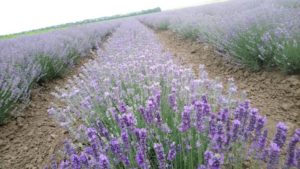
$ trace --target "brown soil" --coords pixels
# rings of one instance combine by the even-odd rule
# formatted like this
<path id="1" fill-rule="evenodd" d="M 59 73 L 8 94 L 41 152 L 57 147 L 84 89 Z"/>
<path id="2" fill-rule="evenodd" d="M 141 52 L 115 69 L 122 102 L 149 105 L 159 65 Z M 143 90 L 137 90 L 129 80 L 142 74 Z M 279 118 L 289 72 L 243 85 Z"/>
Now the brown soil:
<path id="1" fill-rule="evenodd" d="M 27 169 L 42 168 L 47 164 L 48 164 L 52 154 L 63 147 L 63 142 L 68 136 L 68 132 L 62 128 L 53 120 L 49 117 L 47 111 L 52 103 L 62 106 L 65 106 L 50 94 L 55 91 L 55 87 L 64 87 L 70 77 L 79 73 L 82 65 L 90 60 L 91 56 L 82 59 L 79 63 L 75 65 L 75 68 L 71 70 L 62 78 L 56 79 L 50 82 L 44 83 L 32 90 L 30 101 L 29 105 L 19 114 L 16 118 L 11 120 L 8 124 L 0 127 L 1 132 L 0 135 L 0 162 L 0 169 Z"/>
<path id="2" fill-rule="evenodd" d="M 167 51 L 173 54 L 176 60 L 181 64 L 192 67 L 197 74 L 199 70 L 199 64 L 204 64 L 208 73 L 211 78 L 219 77 L 224 82 L 226 82 L 228 78 L 233 77 L 239 89 L 246 91 L 248 99 L 250 100 L 252 105 L 260 110 L 260 112 L 268 117 L 268 124 L 274 126 L 277 122 L 282 121 L 286 123 L 290 127 L 291 131 L 296 128 L 300 128 L 300 76 L 296 75 L 285 75 L 279 72 L 269 72 L 265 71 L 257 72 L 251 72 L 240 66 L 233 63 L 228 59 L 218 54 L 212 46 L 205 43 L 199 43 L 186 39 L 181 38 L 171 31 L 156 31 L 157 36 Z"/>
<path id="3" fill-rule="evenodd" d="M 59 126 L 55 121 L 48 116 L 47 110 L 54 104 L 60 107 L 64 107 L 65 105 L 53 96 L 51 93 L 56 91 L 55 87 L 62 88 L 67 84 L 68 80 L 79 74 L 84 64 L 94 59 L 96 55 L 92 50 L 89 55 L 81 59 L 64 77 L 48 82 L 43 83 L 32 90 L 30 101 L 29 105 L 21 112 L 15 112 L 19 115 L 8 123 L 0 127 L 0 169 L 30 169 L 41 168 L 50 163 L 51 156 L 63 148 L 63 142 L 69 135 L 68 131 Z M 110 35 L 109 33 L 102 42 L 106 41 Z"/>

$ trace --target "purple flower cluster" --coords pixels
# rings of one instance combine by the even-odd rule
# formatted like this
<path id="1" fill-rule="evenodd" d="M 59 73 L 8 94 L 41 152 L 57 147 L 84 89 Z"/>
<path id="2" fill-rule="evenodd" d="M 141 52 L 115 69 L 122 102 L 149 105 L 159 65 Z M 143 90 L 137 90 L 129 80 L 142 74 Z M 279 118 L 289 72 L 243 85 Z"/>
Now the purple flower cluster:
<path id="1" fill-rule="evenodd" d="M 159 164 L 159 169 L 163 169 L 166 168 L 165 154 L 164 153 L 163 145 L 159 143 L 154 143 L 154 149 L 156 154 L 157 160 Z"/>
<path id="2" fill-rule="evenodd" d="M 191 125 L 191 121 L 190 116 L 191 110 L 192 110 L 190 106 L 186 106 L 185 105 L 184 110 L 181 114 L 181 123 L 179 127 L 179 130 L 182 132 L 186 132 L 189 128 L 190 130 Z"/>

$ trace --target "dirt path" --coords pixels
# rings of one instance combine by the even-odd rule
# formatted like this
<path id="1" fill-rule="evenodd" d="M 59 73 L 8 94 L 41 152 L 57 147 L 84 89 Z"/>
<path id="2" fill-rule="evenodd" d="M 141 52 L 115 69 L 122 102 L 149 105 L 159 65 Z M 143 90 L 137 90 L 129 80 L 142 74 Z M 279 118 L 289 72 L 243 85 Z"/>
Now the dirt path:
<path id="1" fill-rule="evenodd" d="M 204 64 L 210 77 L 220 77 L 224 83 L 228 78 L 233 77 L 239 89 L 245 90 L 253 106 L 257 107 L 261 113 L 266 115 L 269 120 L 268 124 L 274 126 L 276 122 L 283 121 L 287 123 L 291 130 L 300 127 L 300 76 L 295 75 L 291 76 L 284 75 L 278 72 L 250 72 L 241 67 L 235 65 L 214 52 L 214 48 L 208 44 L 195 42 L 190 40 L 180 38 L 174 33 L 170 31 L 156 31 L 157 36 L 167 51 L 171 52 L 179 63 L 184 65 L 191 66 L 197 74 L 199 69 L 199 64 Z"/>
<path id="2" fill-rule="evenodd" d="M 48 117 L 47 111 L 51 103 L 63 106 L 63 103 L 61 103 L 50 94 L 55 91 L 55 87 L 63 87 L 69 78 L 79 73 L 82 65 L 90 59 L 84 58 L 80 63 L 63 78 L 52 81 L 48 83 L 45 83 L 32 91 L 31 101 L 28 107 L 24 109 L 21 115 L 14 120 L 5 125 L 0 128 L 1 133 L 0 134 L 0 169 L 24 169 L 43 168 L 49 161 L 52 154 L 63 146 L 63 142 L 68 136 L 68 132 L 59 126 L 55 121 Z"/>
<path id="3" fill-rule="evenodd" d="M 62 78 L 53 80 L 53 81 L 43 84 L 32 91 L 30 104 L 20 114 L 17 118 L 2 126 L 0 126 L 0 169 L 29 169 L 44 168 L 46 164 L 49 164 L 52 154 L 63 148 L 63 141 L 70 135 L 67 131 L 61 127 L 52 119 L 48 115 L 47 111 L 52 104 L 58 105 L 63 107 L 64 105 L 50 93 L 54 92 L 56 87 L 62 88 L 66 85 L 68 80 L 79 74 L 83 65 L 88 62 L 93 60 L 96 55 L 92 50 L 87 57 L 82 58 L 78 64 L 73 68 Z M 110 35 L 107 35 L 102 43 L 106 41 Z"/>

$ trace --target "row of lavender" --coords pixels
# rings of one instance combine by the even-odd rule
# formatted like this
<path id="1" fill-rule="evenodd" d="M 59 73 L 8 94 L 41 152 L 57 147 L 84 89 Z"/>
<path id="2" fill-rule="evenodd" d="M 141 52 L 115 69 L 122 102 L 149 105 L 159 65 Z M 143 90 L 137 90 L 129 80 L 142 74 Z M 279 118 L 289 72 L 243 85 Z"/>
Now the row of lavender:
<path id="1" fill-rule="evenodd" d="M 114 23 L 104 23 L 100 24 L 93 24 L 75 27 L 63 30 L 59 30 L 45 34 L 30 36 L 24 36 L 3 41 L 0 41 L 0 123 L 4 120 L 15 103 L 18 101 L 27 99 L 31 88 L 34 83 L 40 80 L 48 80 L 59 76 L 66 71 L 67 68 L 73 66 L 79 57 L 85 56 L 89 50 L 99 42 L 100 42 L 102 38 L 112 31 L 116 24 Z"/>
<path id="2" fill-rule="evenodd" d="M 277 131 L 274 139 L 268 142 L 268 131 L 265 127 L 266 123 L 266 118 L 260 115 L 257 109 L 250 107 L 250 103 L 244 99 L 244 94 L 237 91 L 233 79 L 229 79 L 227 88 L 223 87 L 222 83 L 217 80 L 209 80 L 204 69 L 200 64 L 199 77 L 195 76 L 192 70 L 172 63 L 171 55 L 164 53 L 154 34 L 137 21 L 133 20 L 122 23 L 109 41 L 105 51 L 98 51 L 99 59 L 86 65 L 82 74 L 70 81 L 66 88 L 57 90 L 54 95 L 66 103 L 67 108 L 61 108 L 54 106 L 49 110 L 49 114 L 70 132 L 76 142 L 66 141 L 64 151 L 57 155 L 61 160 L 57 163 L 54 157 L 50 168 L 54 169 L 59 168 L 63 169 L 96 168 L 104 169 L 113 168 L 163 168 L 196 168 L 207 169 L 230 168 L 260 168 L 277 169 L 280 165 L 289 168 L 300 168 L 300 149 L 296 147 L 300 140 L 300 129 L 296 130 L 291 138 L 287 138 L 287 126 L 283 123 L 277 124 Z M 287 157 L 281 159 L 283 152 L 288 152 Z M 246 161 L 250 161 L 249 166 L 244 166 Z M 287 147 L 286 141 L 290 142 Z"/>
<path id="3" fill-rule="evenodd" d="M 237 61 L 245 65 L 252 70 L 258 70 L 262 68 L 278 68 L 287 73 L 300 73 L 300 57 L 298 53 L 300 52 L 300 2 L 297 0 L 233 0 L 226 2 L 213 4 L 204 6 L 189 8 L 150 15 L 141 18 L 142 21 L 151 26 L 158 29 L 169 29 L 187 38 L 191 38 L 195 40 L 210 42 L 222 51 L 224 51 L 231 56 Z"/>

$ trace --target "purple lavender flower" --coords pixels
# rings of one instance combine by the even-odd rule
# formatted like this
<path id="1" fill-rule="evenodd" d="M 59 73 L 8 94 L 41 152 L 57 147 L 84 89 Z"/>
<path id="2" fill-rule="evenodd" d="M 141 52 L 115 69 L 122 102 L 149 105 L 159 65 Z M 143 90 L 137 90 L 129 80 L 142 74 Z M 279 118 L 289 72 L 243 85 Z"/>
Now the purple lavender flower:
<path id="1" fill-rule="evenodd" d="M 216 152 L 221 152 L 224 147 L 223 148 L 226 139 L 224 133 L 223 125 L 221 121 L 218 121 L 217 124 L 216 128 L 217 132 L 216 133 L 213 137 L 212 142 L 211 142 L 213 146 L 212 149 Z"/>
<path id="2" fill-rule="evenodd" d="M 145 121 L 149 124 L 151 124 L 153 122 L 154 118 L 153 115 L 154 117 L 153 113 L 155 110 L 155 103 L 151 100 L 147 100 L 146 107 L 146 111 L 145 113 L 147 118 L 146 118 L 147 120 Z"/>
<path id="3" fill-rule="evenodd" d="M 206 150 L 204 154 L 204 164 L 207 166 L 208 165 L 210 160 L 213 156 L 213 152 Z"/>
<path id="4" fill-rule="evenodd" d="M 129 162 L 128 157 L 124 154 L 123 154 L 120 143 L 119 142 L 117 139 L 112 139 L 110 142 L 110 148 L 114 155 L 121 161 L 126 165 L 124 166 L 129 166 Z"/>
<path id="5" fill-rule="evenodd" d="M 207 100 L 206 96 L 202 96 L 202 112 L 204 116 L 208 116 L 210 114 L 211 110 L 211 108 Z"/>
<path id="6" fill-rule="evenodd" d="M 125 125 L 126 126 L 130 128 L 135 126 L 137 122 L 135 116 L 134 117 L 133 113 L 124 113 L 126 114 L 122 114 L 122 120 Z"/>
<path id="7" fill-rule="evenodd" d="M 252 109 L 251 110 L 250 115 L 250 119 L 249 124 L 247 130 L 249 132 L 250 132 L 254 131 L 257 118 L 258 110 L 254 108 Z"/>
<path id="8" fill-rule="evenodd" d="M 149 167 L 149 166 L 146 161 L 145 154 L 145 152 L 141 149 L 138 151 L 137 152 L 135 159 L 139 167 L 143 169 L 148 169 Z"/>
<path id="9" fill-rule="evenodd" d="M 80 161 L 78 155 L 74 154 L 73 153 L 71 157 L 70 157 L 72 169 L 80 169 L 81 168 Z"/>
<path id="10" fill-rule="evenodd" d="M 167 160 L 171 161 L 175 159 L 176 155 L 176 145 L 174 141 L 170 146 L 170 149 L 168 153 Z"/>
<path id="11" fill-rule="evenodd" d="M 121 138 L 123 142 L 123 144 L 125 148 L 125 149 L 129 149 L 130 144 L 129 140 L 129 136 L 127 130 L 126 129 L 122 129 L 121 132 Z"/>
<path id="12" fill-rule="evenodd" d="M 191 124 L 190 124 L 191 122 L 190 115 L 191 111 L 191 107 L 190 106 L 186 106 L 185 105 L 184 110 L 181 114 L 181 123 L 179 127 L 179 130 L 182 132 L 186 132 L 189 128 L 190 130 Z"/>
<path id="13" fill-rule="evenodd" d="M 127 106 L 126 105 L 122 100 L 119 104 L 119 108 L 118 106 L 119 111 L 123 114 L 127 112 Z"/>
<path id="14" fill-rule="evenodd" d="M 169 96 L 168 100 L 171 107 L 173 111 L 177 112 L 178 108 L 177 107 L 176 97 L 176 93 L 175 90 L 172 89 L 171 95 L 170 93 Z"/>
<path id="15" fill-rule="evenodd" d="M 220 114 L 220 118 L 221 120 L 224 124 L 228 122 L 227 121 L 229 117 L 229 110 L 226 108 L 222 110 Z"/>
<path id="16" fill-rule="evenodd" d="M 210 158 L 208 165 L 210 169 L 221 169 L 221 167 L 224 161 L 224 158 L 222 154 L 217 154 L 219 153 L 215 154 Z"/>
<path id="17" fill-rule="evenodd" d="M 208 168 L 204 165 L 200 165 L 196 168 L 199 169 L 206 169 Z"/>
<path id="18" fill-rule="evenodd" d="M 288 128 L 284 123 L 280 122 L 277 125 L 277 129 L 274 140 L 272 141 L 275 143 L 280 147 L 278 148 L 282 148 L 286 140 L 286 139 Z"/>
<path id="19" fill-rule="evenodd" d="M 157 125 L 157 126 L 161 126 L 162 125 L 162 121 L 161 112 L 159 111 L 157 111 L 155 115 L 155 121 Z"/>
<path id="20" fill-rule="evenodd" d="M 267 165 L 267 169 L 277 169 L 279 164 L 280 152 L 280 147 L 275 143 L 271 143 L 270 145 L 269 160 Z"/>
<path id="21" fill-rule="evenodd" d="M 146 146 L 147 140 L 147 130 L 142 128 L 143 129 L 138 129 L 138 127 L 135 131 L 136 136 L 139 143 L 140 148 L 144 150 L 145 150 L 147 145 Z"/>
<path id="22" fill-rule="evenodd" d="M 266 146 L 267 138 L 268 134 L 268 130 L 264 130 L 263 134 L 260 136 L 256 142 L 256 144 L 254 148 L 256 151 L 256 158 L 261 160 L 264 161 L 265 161 L 268 154 L 268 152 L 265 146 Z"/>
<path id="23" fill-rule="evenodd" d="M 106 155 L 102 154 L 100 154 L 99 159 L 99 163 L 100 169 L 110 169 L 110 164 L 109 160 Z"/>
<path id="24" fill-rule="evenodd" d="M 193 103 L 196 114 L 196 127 L 198 131 L 198 132 L 202 132 L 203 130 L 203 118 L 202 105 L 200 101 L 196 101 Z"/>
<path id="25" fill-rule="evenodd" d="M 160 104 L 161 99 L 161 95 L 159 90 L 157 90 L 155 96 L 156 105 L 159 106 Z"/>
<path id="26" fill-rule="evenodd" d="M 54 155 L 52 155 L 51 160 L 51 169 L 57 169 L 58 168 L 56 160 Z"/>
<path id="27" fill-rule="evenodd" d="M 266 117 L 258 116 L 257 122 L 255 130 L 255 140 L 257 140 L 261 134 L 261 132 L 266 122 Z"/>
<path id="28" fill-rule="evenodd" d="M 162 144 L 158 143 L 154 143 L 154 148 L 158 162 L 159 162 L 159 169 L 163 169 L 166 168 L 165 157 L 165 156 Z"/>
<path id="29" fill-rule="evenodd" d="M 295 136 L 296 134 L 299 138 L 300 136 L 300 128 L 299 128 L 295 130 Z"/>
<path id="30" fill-rule="evenodd" d="M 72 156 L 71 155 L 76 153 L 76 152 L 72 145 L 71 146 L 71 141 L 70 140 L 66 140 L 64 143 L 64 151 L 68 156 Z"/>
<path id="31" fill-rule="evenodd" d="M 213 138 L 216 132 L 216 122 L 215 115 L 213 114 L 211 114 L 209 124 L 209 134 L 210 138 Z"/>
<path id="32" fill-rule="evenodd" d="M 204 95 L 201 97 L 202 103 L 207 104 L 208 102 L 207 97 Z"/>
<path id="33" fill-rule="evenodd" d="M 241 125 L 240 121 L 236 119 L 235 121 L 234 119 L 232 126 L 233 124 L 232 129 L 232 140 L 233 142 L 237 140 L 240 126 Z"/>
<path id="34" fill-rule="evenodd" d="M 96 124 L 98 133 L 102 136 L 108 139 L 109 140 L 110 139 L 109 134 L 109 132 L 102 122 L 103 121 L 97 120 Z"/>
<path id="35" fill-rule="evenodd" d="M 91 147 L 93 150 L 93 156 L 97 157 L 98 155 L 98 151 L 101 149 L 102 143 L 99 139 L 97 135 L 97 131 L 93 128 L 87 128 L 86 134 L 87 132 L 88 139 L 91 145 Z"/>
<path id="36" fill-rule="evenodd" d="M 286 159 L 285 163 L 285 167 L 288 168 L 292 167 L 296 165 L 295 156 L 295 152 L 297 143 L 300 142 L 300 138 L 296 132 L 295 133 L 291 139 L 289 144 L 288 146 L 288 150 Z"/>
<path id="37" fill-rule="evenodd" d="M 242 115 L 244 111 L 244 107 L 243 107 L 240 105 L 239 105 L 234 112 L 234 118 L 240 121 L 242 120 Z"/>
<path id="38" fill-rule="evenodd" d="M 300 169 L 300 150 L 299 147 L 296 151 L 296 159 L 295 162 L 296 160 L 296 165 L 297 169 Z"/>
<path id="39" fill-rule="evenodd" d="M 240 104 L 239 105 L 236 109 L 234 113 L 234 116 L 236 120 L 237 118 L 240 122 L 244 122 L 243 123 L 247 121 L 248 116 L 249 102 L 245 101 L 247 102 Z"/>
<path id="40" fill-rule="evenodd" d="M 59 166 L 59 169 L 69 169 L 70 165 L 70 162 L 66 160 L 65 160 L 61 161 L 61 162 Z"/>
<path id="41" fill-rule="evenodd" d="M 145 122 L 149 124 L 150 122 L 150 118 L 149 120 L 145 109 L 145 108 L 141 106 L 139 109 L 139 111 L 141 114 Z"/>
<path id="42" fill-rule="evenodd" d="M 89 165 L 88 159 L 87 155 L 83 152 L 82 151 L 79 157 L 79 160 L 82 165 L 86 167 Z"/>
<path id="43" fill-rule="evenodd" d="M 85 147 L 84 150 L 85 153 L 89 155 L 93 155 L 92 156 L 94 155 L 94 151 L 92 147 Z"/>

